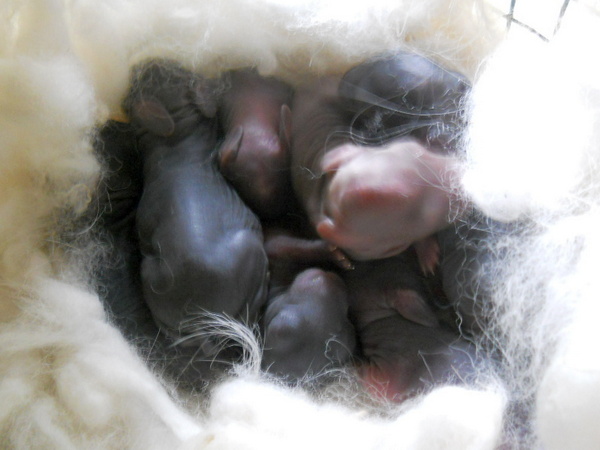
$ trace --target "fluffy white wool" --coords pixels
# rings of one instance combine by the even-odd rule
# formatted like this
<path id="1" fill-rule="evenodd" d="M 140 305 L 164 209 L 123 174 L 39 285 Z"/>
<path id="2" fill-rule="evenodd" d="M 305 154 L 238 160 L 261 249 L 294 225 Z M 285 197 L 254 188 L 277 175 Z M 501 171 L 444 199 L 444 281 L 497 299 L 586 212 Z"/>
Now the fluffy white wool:
<path id="1" fill-rule="evenodd" d="M 503 398 L 495 393 L 471 390 L 455 387 L 439 388 L 395 420 L 374 420 L 363 413 L 331 404 L 318 405 L 301 393 L 291 393 L 271 385 L 250 380 L 239 380 L 225 384 L 214 392 L 204 434 L 191 444 L 189 448 L 224 449 L 244 449 L 285 448 L 295 449 L 316 448 L 379 449 L 493 449 L 500 431 Z"/>
<path id="2" fill-rule="evenodd" d="M 367 5 L 339 1 L 231 0 L 226 2 L 217 0 L 175 0 L 168 3 L 160 0 L 107 0 L 74 2 L 68 10 L 70 30 L 74 48 L 85 63 L 97 92 L 99 101 L 115 114 L 127 87 L 129 67 L 138 60 L 154 56 L 173 57 L 188 66 L 209 75 L 234 67 L 254 65 L 264 74 L 275 74 L 291 81 L 298 81 L 310 74 L 341 72 L 370 55 L 396 47 L 403 41 L 453 66 L 472 74 L 482 58 L 495 42 L 494 23 L 475 0 L 458 1 L 432 0 L 421 2 L 410 0 L 390 1 L 378 0 Z"/>
<path id="3" fill-rule="evenodd" d="M 513 32 L 488 64 L 476 87 L 467 151 L 469 164 L 464 180 L 465 187 L 481 209 L 501 220 L 520 219 L 528 230 L 523 238 L 515 237 L 499 244 L 509 249 L 505 267 L 500 267 L 495 287 L 495 304 L 498 310 L 489 338 L 497 342 L 507 357 L 504 372 L 514 398 L 536 398 L 536 408 L 533 419 L 538 441 L 526 445 L 541 445 L 545 448 L 597 448 L 600 441 L 594 417 L 600 412 L 597 394 L 600 381 L 600 360 L 595 349 L 598 340 L 597 325 L 599 288 L 596 273 L 598 248 L 599 200 L 598 165 L 600 154 L 600 66 L 589 56 L 598 51 L 598 21 L 587 7 L 575 5 L 566 16 L 555 39 L 546 44 L 530 33 Z"/>
<path id="4" fill-rule="evenodd" d="M 127 345 L 118 332 L 107 324 L 104 312 L 96 296 L 62 282 L 48 279 L 32 280 L 20 299 L 21 316 L 1 328 L 0 340 L 3 350 L 0 356 L 3 370 L 0 393 L 3 400 L 0 415 L 1 432 L 3 448 L 133 448 L 172 448 L 200 431 L 200 426 L 178 408 Z"/>
<path id="5" fill-rule="evenodd" d="M 600 72 L 591 55 L 597 54 L 599 22 L 585 2 L 573 2 L 556 38 L 548 44 L 513 25 L 509 37 L 489 59 L 502 33 L 497 17 L 476 0 L 374 0 L 367 5 L 344 2 L 285 0 L 179 0 L 167 2 L 156 0 L 6 0 L 0 3 L 0 161 L 0 448 L 137 448 L 144 449 L 321 448 L 492 449 L 501 440 L 502 414 L 510 400 L 527 400 L 535 403 L 530 440 L 515 445 L 551 448 L 598 448 L 600 439 L 594 423 L 599 412 L 600 358 L 597 354 L 597 258 L 600 242 L 596 231 L 600 222 L 599 186 Z M 58 242 L 64 229 L 86 208 L 101 173 L 89 143 L 95 127 L 111 116 L 118 117 L 131 66 L 146 57 L 167 56 L 206 74 L 249 64 L 293 82 L 324 73 L 338 73 L 369 56 L 404 44 L 476 79 L 471 108 L 464 190 L 484 212 L 502 220 L 521 219 L 527 232 L 489 245 L 508 254 L 494 270 L 496 316 L 484 339 L 501 345 L 506 360 L 496 382 L 467 388 L 443 387 L 406 406 L 391 419 L 376 419 L 360 408 L 320 401 L 261 380 L 256 371 L 245 372 L 215 389 L 206 408 L 201 398 L 189 397 L 183 407 L 175 392 L 150 371 L 107 320 L 98 297 L 69 275 L 83 271 L 65 264 L 69 242 Z"/>

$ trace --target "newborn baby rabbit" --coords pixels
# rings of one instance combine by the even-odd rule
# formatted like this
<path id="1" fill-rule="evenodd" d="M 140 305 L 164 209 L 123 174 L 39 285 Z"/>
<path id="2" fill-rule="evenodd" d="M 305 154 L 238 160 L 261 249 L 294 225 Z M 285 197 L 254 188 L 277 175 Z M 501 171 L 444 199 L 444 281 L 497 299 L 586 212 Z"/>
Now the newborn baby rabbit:
<path id="1" fill-rule="evenodd" d="M 140 66 L 134 74 L 133 87 L 123 105 L 136 130 L 143 168 L 143 191 L 137 210 L 136 221 L 142 258 L 141 275 L 144 298 L 162 332 L 182 340 L 182 345 L 192 345 L 199 348 L 199 356 L 215 356 L 217 349 L 210 337 L 189 326 L 195 318 L 208 314 L 216 314 L 254 323 L 267 297 L 267 262 L 260 223 L 219 172 L 216 159 L 217 133 L 216 115 L 217 104 L 212 83 L 170 62 L 156 61 Z"/>
<path id="2" fill-rule="evenodd" d="M 292 90 L 288 85 L 272 77 L 263 77 L 250 68 L 227 72 L 223 77 L 226 90 L 221 98 L 219 115 L 225 132 L 225 139 L 219 150 L 219 166 L 222 173 L 234 187 L 244 201 L 262 218 L 276 218 L 289 211 L 292 197 L 289 171 L 290 163 L 289 141 L 290 137 L 290 111 L 288 105 L 291 100 Z"/>

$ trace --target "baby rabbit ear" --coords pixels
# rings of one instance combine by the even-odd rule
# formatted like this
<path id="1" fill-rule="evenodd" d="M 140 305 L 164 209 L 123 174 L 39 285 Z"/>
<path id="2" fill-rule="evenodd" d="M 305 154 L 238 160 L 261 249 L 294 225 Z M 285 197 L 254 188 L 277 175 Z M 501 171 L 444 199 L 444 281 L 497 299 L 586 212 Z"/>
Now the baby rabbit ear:
<path id="1" fill-rule="evenodd" d="M 285 147 L 285 151 L 289 153 L 291 145 L 292 123 L 292 114 L 290 109 L 287 104 L 283 104 L 280 110 L 279 129 L 279 136 L 280 140 Z"/>
<path id="2" fill-rule="evenodd" d="M 156 99 L 151 98 L 149 99 L 142 99 L 134 103 L 132 109 L 132 120 L 134 124 L 149 131 L 151 133 L 163 137 L 169 137 L 174 133 L 175 125 L 171 116 L 163 105 Z"/>
<path id="3" fill-rule="evenodd" d="M 439 326 L 438 320 L 434 312 L 422 296 L 415 291 L 410 289 L 402 289 L 395 291 L 394 295 L 388 300 L 391 307 L 397 311 L 402 316 L 408 320 L 421 325 L 434 328 Z"/>

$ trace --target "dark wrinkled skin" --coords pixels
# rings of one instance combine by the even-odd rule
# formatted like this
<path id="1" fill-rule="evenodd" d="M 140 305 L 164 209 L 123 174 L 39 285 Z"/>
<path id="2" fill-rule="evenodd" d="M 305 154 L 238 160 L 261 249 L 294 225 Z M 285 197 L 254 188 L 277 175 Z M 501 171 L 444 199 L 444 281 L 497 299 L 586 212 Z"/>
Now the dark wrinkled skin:
<path id="1" fill-rule="evenodd" d="M 323 375 L 327 369 L 338 367 L 351 359 L 356 345 L 354 328 L 348 317 L 348 303 L 346 287 L 340 277 L 333 272 L 311 267 L 299 273 L 288 288 L 275 290 L 268 303 L 263 319 L 264 341 L 264 349 L 262 365 L 264 369 L 290 382 L 295 382 L 307 377 Z"/>
<path id="2" fill-rule="evenodd" d="M 310 227 L 308 220 L 300 213 L 290 215 L 283 219 L 263 224 L 265 239 L 264 247 L 269 260 L 270 276 L 270 289 L 275 289 L 289 286 L 297 274 L 309 268 L 318 267 L 329 271 L 346 270 L 352 267 L 352 263 L 344 253 L 324 240 L 319 238 Z"/>
<path id="3" fill-rule="evenodd" d="M 434 150 L 446 152 L 451 151 L 455 148 L 458 135 L 464 126 L 462 112 L 464 99 L 470 88 L 470 82 L 461 74 L 444 69 L 432 61 L 415 53 L 398 52 L 363 63 L 348 71 L 343 77 L 340 83 L 339 92 L 346 108 L 354 114 L 353 127 L 362 133 L 367 140 L 383 142 L 391 137 L 410 135 L 417 137 Z"/>
<path id="4" fill-rule="evenodd" d="M 136 129 L 143 168 L 143 192 L 137 210 L 136 221 L 142 258 L 141 275 L 144 298 L 161 330 L 172 337 L 193 337 L 192 321 L 205 313 L 214 313 L 254 322 L 267 296 L 267 263 L 260 224 L 218 171 L 214 155 L 217 139 L 216 123 L 212 118 L 216 113 L 216 106 L 212 98 L 212 85 L 180 68 L 160 63 L 150 63 L 137 74 L 137 86 L 124 104 Z M 209 336 L 185 340 L 182 345 L 200 346 L 205 355 L 214 355 Z"/>
<path id="5" fill-rule="evenodd" d="M 270 275 L 269 298 L 261 324 L 265 341 L 262 366 L 266 370 L 289 382 L 294 382 L 327 374 L 327 369 L 339 367 L 351 359 L 356 346 L 355 332 L 348 315 L 348 297 L 345 285 L 335 272 L 349 267 L 349 261 L 343 254 L 311 233 L 304 218 L 300 216 L 293 216 L 265 228 L 265 248 L 269 259 Z"/>
<path id="6" fill-rule="evenodd" d="M 428 283 L 432 277 L 425 277 L 420 270 L 416 255 L 412 248 L 400 254 L 389 258 L 370 261 L 354 261 L 352 270 L 343 272 L 342 276 L 349 289 L 350 295 L 351 312 L 356 324 L 359 329 L 375 321 L 388 316 L 400 314 L 406 319 L 427 327 L 436 327 L 440 324 L 434 311 L 435 307 L 434 298 Z"/>
<path id="7" fill-rule="evenodd" d="M 165 371 L 165 375 L 174 378 L 179 385 L 188 385 L 196 389 L 204 387 L 208 381 L 216 377 L 220 370 L 224 370 L 229 366 L 202 357 L 195 348 L 174 345 L 175 340 L 160 332 L 144 299 L 140 275 L 141 257 L 136 226 L 136 209 L 142 193 L 142 170 L 134 128 L 129 124 L 109 121 L 100 129 L 95 147 L 98 156 L 107 170 L 100 186 L 98 195 L 99 215 L 95 227 L 101 239 L 109 244 L 107 251 L 97 267 L 96 276 L 99 295 L 110 319 L 129 341 L 133 343 L 148 363 Z M 219 360 L 232 361 L 238 356 L 236 349 L 229 349 L 219 355 Z"/>
<path id="8" fill-rule="evenodd" d="M 473 345 L 453 332 L 440 327 L 428 327 L 412 322 L 398 314 L 386 317 L 373 322 L 358 330 L 361 348 L 366 361 L 359 369 L 363 382 L 371 392 L 386 399 L 398 402 L 442 384 L 467 384 L 475 380 L 479 372 L 486 362 L 478 358 Z"/>
<path id="9" fill-rule="evenodd" d="M 490 242 L 496 242 L 506 236 L 520 232 L 518 224 L 514 223 L 502 223 L 493 220 L 474 210 L 462 220 L 455 223 L 439 233 L 441 256 L 440 272 L 443 282 L 443 289 L 445 294 L 458 313 L 460 330 L 467 334 L 479 334 L 489 325 L 491 306 L 491 300 L 494 287 L 494 279 L 497 267 L 501 266 L 500 261 L 507 256 L 503 251 L 496 251 L 490 246 Z"/>
<path id="10" fill-rule="evenodd" d="M 356 328 L 363 360 L 359 368 L 359 372 L 367 388 L 377 395 L 393 401 L 400 401 L 441 383 L 460 383 L 472 380 L 484 362 L 477 357 L 474 346 L 461 337 L 453 327 L 454 315 L 449 322 L 441 307 L 445 305 L 445 299 L 434 297 L 432 279 L 422 275 L 414 252 L 408 251 L 394 257 L 375 261 L 355 262 L 355 270 L 344 272 L 343 277 L 348 287 L 350 303 L 350 313 Z"/>
<path id="11" fill-rule="evenodd" d="M 280 216 L 289 210 L 291 194 L 291 189 L 289 169 L 290 165 L 290 111 L 288 106 L 291 100 L 291 88 L 281 81 L 271 77 L 262 77 L 256 71 L 249 69 L 230 71 L 223 77 L 226 90 L 221 98 L 219 112 L 226 137 L 219 150 L 219 164 L 221 172 L 234 187 L 242 199 L 262 218 L 272 218 Z"/>
<path id="12" fill-rule="evenodd" d="M 337 93 L 339 80 L 332 78 L 321 78 L 312 83 L 297 88 L 292 105 L 291 173 L 294 192 L 308 216 L 314 227 L 322 214 L 322 201 L 323 191 L 328 180 L 320 164 L 327 151 L 340 145 L 351 142 L 351 130 L 349 124 L 350 116 L 345 115 L 341 100 Z"/>

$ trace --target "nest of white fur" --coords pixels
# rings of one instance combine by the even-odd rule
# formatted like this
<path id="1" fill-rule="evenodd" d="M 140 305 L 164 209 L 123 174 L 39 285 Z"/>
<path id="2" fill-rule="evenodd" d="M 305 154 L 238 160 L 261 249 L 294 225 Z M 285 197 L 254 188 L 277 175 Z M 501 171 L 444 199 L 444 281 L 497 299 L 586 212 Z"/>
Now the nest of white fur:
<path id="1" fill-rule="evenodd" d="M 558 34 L 547 44 L 533 34 L 513 30 L 505 39 L 485 4 L 475 0 L 381 1 L 361 6 L 245 1 L 85 1 L 65 4 L 53 0 L 5 1 L 0 8 L 0 26 L 7 39 L 0 43 L 1 216 L 0 221 L 0 446 L 4 448 L 378 448 L 494 448 L 522 425 L 531 430 L 525 442 L 512 437 L 514 447 L 597 448 L 600 440 L 595 421 L 600 411 L 600 358 L 596 357 L 597 277 L 599 194 L 600 72 L 591 55 L 597 54 L 599 23 L 583 1 L 571 6 Z M 382 420 L 336 395 L 320 401 L 260 379 L 256 371 L 243 371 L 213 389 L 209 400 L 190 395 L 185 398 L 149 368 L 109 321 L 87 277 L 100 249 L 84 237 L 75 242 L 60 241 L 89 205 L 101 173 L 91 147 L 94 130 L 110 116 L 117 118 L 133 64 L 150 57 L 169 57 L 206 76 L 249 65 L 293 83 L 306 77 L 343 72 L 357 62 L 403 44 L 470 76 L 474 81 L 465 154 L 464 190 L 482 211 L 497 219 L 522 221 L 528 232 L 486 245 L 507 255 L 500 267 L 494 268 L 493 322 L 481 338 L 501 350 L 506 364 L 471 387 L 440 387 Z M 534 411 L 529 423 L 503 424 L 506 404 L 528 398 Z"/>

